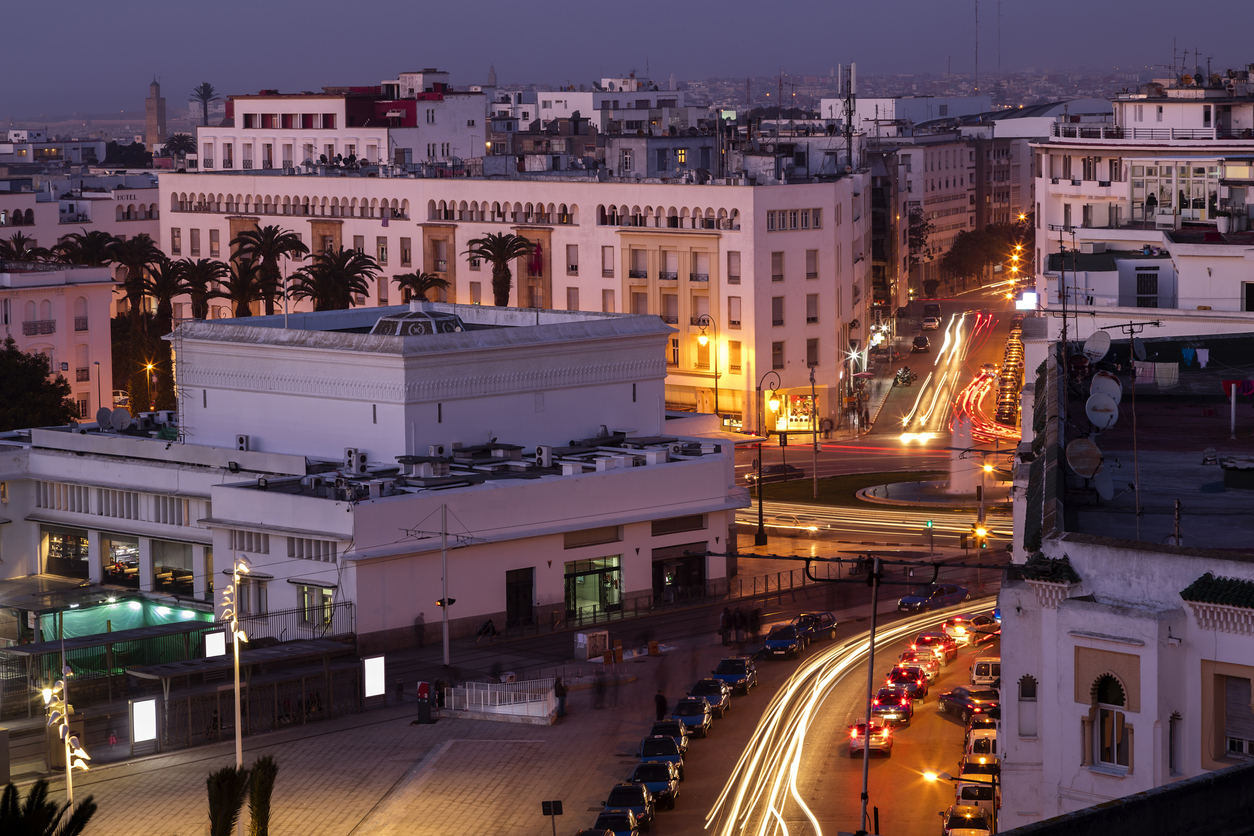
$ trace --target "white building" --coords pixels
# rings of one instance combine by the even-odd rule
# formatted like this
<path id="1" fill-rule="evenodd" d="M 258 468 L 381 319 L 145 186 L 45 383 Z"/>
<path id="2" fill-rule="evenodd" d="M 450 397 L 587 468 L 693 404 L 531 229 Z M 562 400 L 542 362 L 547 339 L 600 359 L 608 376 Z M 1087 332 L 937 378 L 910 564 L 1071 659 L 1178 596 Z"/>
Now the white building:
<path id="1" fill-rule="evenodd" d="M 82 175 L 42 177 L 37 190 L 33 183 L 15 182 L 19 189 L 0 192 L 0 238 L 8 238 L 19 232 L 35 241 L 35 246 L 51 248 L 70 234 L 99 230 L 124 239 L 147 233 L 156 242 L 160 233 L 157 182 L 155 176 L 146 175 Z"/>
<path id="2" fill-rule="evenodd" d="M 588 91 L 567 88 L 533 91 L 496 91 L 490 108 L 494 117 L 512 117 L 525 126 L 538 119 L 542 130 L 552 119 L 571 118 L 576 114 L 593 121 L 599 133 L 665 133 L 672 128 L 679 130 L 694 127 L 709 114 L 707 108 L 690 106 L 685 103 L 683 91 L 661 89 L 651 80 L 630 75 L 626 77 L 604 77 Z"/>
<path id="3" fill-rule="evenodd" d="M 961 97 L 902 96 L 898 97 L 859 97 L 854 100 L 854 129 L 865 133 L 869 138 L 885 138 L 911 135 L 915 125 L 945 119 L 952 119 L 987 112 L 991 109 L 991 99 L 987 96 Z M 844 102 L 843 98 L 822 98 L 820 102 L 820 116 L 827 120 L 844 120 Z"/>
<path id="4" fill-rule="evenodd" d="M 20 167 L 31 166 L 42 167 L 70 165 L 95 164 L 106 159 L 106 140 L 49 140 L 43 131 L 29 130 L 10 130 L 6 132 L 0 131 L 0 164 Z"/>

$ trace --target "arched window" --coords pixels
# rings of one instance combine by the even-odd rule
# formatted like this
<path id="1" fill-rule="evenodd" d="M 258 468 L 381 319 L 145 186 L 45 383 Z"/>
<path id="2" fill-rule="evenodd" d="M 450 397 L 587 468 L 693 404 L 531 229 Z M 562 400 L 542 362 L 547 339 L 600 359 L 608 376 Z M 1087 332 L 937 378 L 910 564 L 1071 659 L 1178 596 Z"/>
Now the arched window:
<path id="1" fill-rule="evenodd" d="M 1094 732 L 1095 759 L 1098 764 L 1121 767 L 1130 766 L 1131 728 L 1127 726 L 1125 713 L 1127 701 L 1123 686 L 1114 676 L 1107 674 L 1098 678 L 1093 687 L 1093 694 L 1096 711 L 1095 719 L 1097 726 Z"/>
<path id="2" fill-rule="evenodd" d="M 39 319 L 43 321 L 48 321 L 52 320 L 52 306 L 50 301 L 45 299 L 40 302 L 39 309 L 40 314 Z"/>
<path id="3" fill-rule="evenodd" d="M 1032 676 L 1025 676 L 1019 682 L 1018 709 L 1019 737 L 1036 737 L 1038 726 L 1037 701 L 1038 697 L 1038 683 Z"/>
<path id="4" fill-rule="evenodd" d="M 37 318 L 37 307 L 35 301 L 27 301 L 24 307 L 24 322 L 34 322 Z"/>

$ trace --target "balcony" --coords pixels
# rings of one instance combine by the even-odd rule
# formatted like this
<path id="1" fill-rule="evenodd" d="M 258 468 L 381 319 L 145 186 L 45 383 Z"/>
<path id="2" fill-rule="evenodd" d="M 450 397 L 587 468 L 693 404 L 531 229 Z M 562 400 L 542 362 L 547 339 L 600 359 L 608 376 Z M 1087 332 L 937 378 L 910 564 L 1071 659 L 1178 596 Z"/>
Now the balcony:
<path id="1" fill-rule="evenodd" d="M 1102 125 L 1066 124 L 1055 123 L 1051 127 L 1051 137 L 1061 139 L 1116 141 L 1132 142 L 1137 141 L 1210 140 L 1254 139 L 1254 130 L 1246 128 L 1239 129 L 1201 128 L 1177 128 L 1165 127 L 1159 128 L 1139 127 L 1125 128 L 1121 126 Z"/>
<path id="2" fill-rule="evenodd" d="M 242 164 L 242 169 L 249 170 L 253 168 L 253 160 L 245 159 Z"/>
<path id="3" fill-rule="evenodd" d="M 579 272 L 577 264 L 567 264 L 567 275 L 577 276 Z"/>
<path id="4" fill-rule="evenodd" d="M 222 161 L 222 169 L 230 169 L 234 168 L 234 164 L 232 159 L 227 158 Z"/>
<path id="5" fill-rule="evenodd" d="M 56 333 L 56 320 L 32 320 L 22 322 L 23 335 L 27 336 L 42 335 L 48 335 Z"/>
<path id="6" fill-rule="evenodd" d="M 677 314 L 661 314 L 660 317 L 664 323 L 674 325 L 678 324 L 679 318 Z"/>
<path id="7" fill-rule="evenodd" d="M 74 322 L 74 330 L 77 332 L 81 332 L 89 330 L 88 321 L 88 317 L 75 317 Z"/>
<path id="8" fill-rule="evenodd" d="M 709 362 L 702 362 L 698 361 L 693 364 L 693 369 L 700 371 L 709 371 L 710 367 Z"/>
<path id="9" fill-rule="evenodd" d="M 729 364 L 729 372 L 738 373 L 742 371 L 742 367 L 740 363 L 733 363 L 735 362 Z"/>
<path id="10" fill-rule="evenodd" d="M 661 271 L 659 274 L 659 281 L 678 281 L 678 271 Z"/>
<path id="11" fill-rule="evenodd" d="M 774 282 L 781 282 L 785 279 L 782 273 L 777 274 L 773 273 L 771 279 Z"/>
<path id="12" fill-rule="evenodd" d="M 273 169 L 273 163 L 272 159 L 266 159 L 262 161 L 262 169 Z"/>
<path id="13" fill-rule="evenodd" d="M 729 329 L 735 330 L 739 330 L 741 327 L 741 320 L 729 320 Z"/>
<path id="14" fill-rule="evenodd" d="M 76 368 L 76 382 L 86 382 L 90 381 L 90 367 L 85 368 Z"/>
<path id="15" fill-rule="evenodd" d="M 702 282 L 709 283 L 709 273 L 690 273 L 690 282 Z"/>
<path id="16" fill-rule="evenodd" d="M 1052 178 L 1048 187 L 1050 195 L 1096 198 L 1124 198 L 1127 194 L 1125 184 L 1117 181 L 1113 183 L 1106 180 L 1089 180 Z"/>
<path id="17" fill-rule="evenodd" d="M 447 272 L 447 259 L 435 259 L 433 263 L 434 265 L 434 272 L 443 273 Z"/>
<path id="18" fill-rule="evenodd" d="M 214 169 L 214 162 L 213 158 L 201 158 L 201 165 L 202 169 L 210 170 Z"/>
<path id="19" fill-rule="evenodd" d="M 727 278 L 727 284 L 737 285 L 741 284 L 741 278 L 739 274 L 735 275 L 729 275 Z"/>
<path id="20" fill-rule="evenodd" d="M 629 270 L 629 278 L 634 279 L 647 279 L 647 270 L 636 270 L 632 269 L 634 270 Z"/>
<path id="21" fill-rule="evenodd" d="M 806 273 L 806 280 L 814 280 L 818 278 L 818 271 L 810 271 Z"/>
<path id="22" fill-rule="evenodd" d="M 814 324 L 819 321 L 817 316 L 806 316 L 806 324 Z"/>
<path id="23" fill-rule="evenodd" d="M 604 278 L 614 278 L 614 271 L 612 268 L 608 269 L 603 267 L 602 274 Z"/>
<path id="24" fill-rule="evenodd" d="M 690 317 L 690 325 L 704 327 L 710 325 L 712 321 L 709 316 L 709 314 L 699 314 Z"/>
<path id="25" fill-rule="evenodd" d="M 293 160 L 289 159 L 284 159 L 282 162 L 284 169 L 289 169 L 293 168 Z"/>

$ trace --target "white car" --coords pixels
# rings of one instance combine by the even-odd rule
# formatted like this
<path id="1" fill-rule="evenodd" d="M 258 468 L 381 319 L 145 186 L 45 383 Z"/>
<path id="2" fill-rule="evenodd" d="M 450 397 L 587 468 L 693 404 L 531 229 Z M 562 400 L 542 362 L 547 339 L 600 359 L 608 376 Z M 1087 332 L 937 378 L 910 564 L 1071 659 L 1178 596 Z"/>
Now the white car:
<path id="1" fill-rule="evenodd" d="M 938 330 L 941 323 L 940 318 L 935 316 L 927 316 L 922 318 L 922 330 Z"/>
<path id="2" fill-rule="evenodd" d="M 998 736 L 997 729 L 973 729 L 967 738 L 965 755 L 969 758 L 991 758 L 995 761 L 999 761 L 999 757 L 997 744 Z"/>
<path id="3" fill-rule="evenodd" d="M 992 687 L 1000 678 L 1000 657 L 978 657 L 971 666 L 970 677 L 971 685 L 979 687 Z"/>

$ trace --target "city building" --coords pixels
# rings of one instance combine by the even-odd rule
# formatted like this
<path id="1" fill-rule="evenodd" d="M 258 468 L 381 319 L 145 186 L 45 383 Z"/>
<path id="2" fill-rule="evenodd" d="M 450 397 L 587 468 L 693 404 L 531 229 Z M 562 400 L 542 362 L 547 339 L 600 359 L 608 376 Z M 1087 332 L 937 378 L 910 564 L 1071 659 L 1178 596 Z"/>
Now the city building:
<path id="1" fill-rule="evenodd" d="M 166 111 L 165 99 L 161 95 L 159 83 L 154 79 L 150 86 L 149 96 L 145 100 L 145 124 L 144 143 L 149 151 L 155 151 L 157 147 L 167 139 Z"/>
<path id="2" fill-rule="evenodd" d="M 72 165 L 89 165 L 104 161 L 106 154 L 106 141 L 102 139 L 49 139 L 43 130 L 9 130 L 0 132 L 0 164 L 8 168 L 10 174 L 33 169 L 41 170 L 62 168 Z"/>
<path id="3" fill-rule="evenodd" d="M 949 97 L 924 95 L 920 96 L 875 97 L 868 96 L 856 98 L 854 104 L 854 129 L 876 139 L 912 135 L 916 126 L 941 120 L 956 120 L 960 117 L 991 111 L 991 99 L 986 96 Z M 830 120 L 843 120 L 845 100 L 841 98 L 822 98 L 820 102 L 820 117 Z"/>
<path id="4" fill-rule="evenodd" d="M 509 117 L 525 124 L 538 120 L 541 130 L 553 119 L 571 118 L 576 115 L 592 119 L 600 134 L 665 134 L 671 129 L 684 130 L 701 126 L 708 114 L 707 107 L 687 105 L 683 91 L 659 88 L 652 80 L 630 74 L 625 77 L 604 77 L 594 84 L 592 90 L 576 90 L 571 87 L 552 90 L 495 92 L 491 107 L 493 117 Z"/>

